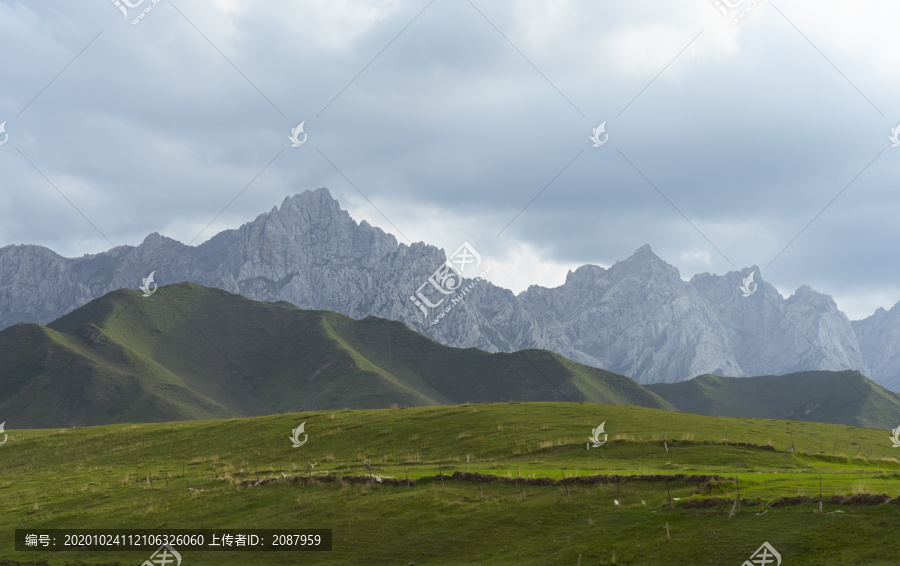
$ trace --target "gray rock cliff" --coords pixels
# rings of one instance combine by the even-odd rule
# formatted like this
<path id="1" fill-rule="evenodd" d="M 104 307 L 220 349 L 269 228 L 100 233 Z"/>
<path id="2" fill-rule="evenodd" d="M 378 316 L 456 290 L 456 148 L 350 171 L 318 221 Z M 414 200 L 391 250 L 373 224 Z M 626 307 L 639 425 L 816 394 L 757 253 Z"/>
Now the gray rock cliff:
<path id="1" fill-rule="evenodd" d="M 852 322 L 853 328 L 859 341 L 862 353 L 870 370 L 869 377 L 885 387 L 900 392 L 900 301 L 887 311 L 881 307 L 872 315 L 862 320 Z"/>

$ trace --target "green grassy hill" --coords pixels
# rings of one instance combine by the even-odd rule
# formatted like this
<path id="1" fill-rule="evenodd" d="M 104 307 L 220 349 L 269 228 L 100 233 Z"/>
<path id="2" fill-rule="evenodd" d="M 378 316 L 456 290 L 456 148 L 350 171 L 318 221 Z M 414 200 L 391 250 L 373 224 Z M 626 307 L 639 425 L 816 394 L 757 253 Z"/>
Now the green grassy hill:
<path id="1" fill-rule="evenodd" d="M 473 402 L 566 400 L 638 405 L 672 410 L 670 405 L 629 378 L 573 362 L 548 351 L 530 350 L 507 354 L 446 347 L 410 330 L 404 324 L 374 317 L 357 320 L 329 311 L 305 311 L 289 305 L 256 302 L 221 290 L 183 283 L 161 287 L 150 297 L 125 289 L 110 293 L 45 326 L 21 323 L 0 332 L 0 416 L 12 427 L 82 426 L 129 422 L 155 422 L 259 415 L 328 408 L 368 408 Z"/>
<path id="2" fill-rule="evenodd" d="M 713 416 L 720 416 L 789 419 L 892 429 L 900 425 L 900 395 L 882 387 L 857 371 L 848 370 L 839 372 L 823 371 L 807 371 L 778 376 L 773 375 L 742 378 L 724 377 L 706 374 L 684 382 L 651 384 L 646 387 L 672 404 L 680 411 Z"/>
<path id="3" fill-rule="evenodd" d="M 335 550 L 325 553 L 200 552 L 181 549 L 185 566 L 262 566 L 299 564 L 576 565 L 580 554 L 583 565 L 741 565 L 766 541 L 779 551 L 786 566 L 809 566 L 827 564 L 881 566 L 900 562 L 900 547 L 894 538 L 900 505 L 883 503 L 900 495 L 900 463 L 892 455 L 887 431 L 798 421 L 710 417 L 637 407 L 584 403 L 506 403 L 369 410 L 307 412 L 238 419 L 112 425 L 71 429 L 6 429 L 10 440 L 0 448 L 0 565 L 141 564 L 150 552 L 20 552 L 13 550 L 13 529 L 56 528 L 332 528 Z M 602 448 L 585 449 L 589 431 L 605 420 L 610 439 Z M 304 446 L 292 449 L 288 435 L 302 421 L 310 438 Z M 739 489 L 742 506 L 733 505 Z M 819 513 L 820 484 L 824 500 Z M 722 441 L 727 426 L 729 446 Z"/>

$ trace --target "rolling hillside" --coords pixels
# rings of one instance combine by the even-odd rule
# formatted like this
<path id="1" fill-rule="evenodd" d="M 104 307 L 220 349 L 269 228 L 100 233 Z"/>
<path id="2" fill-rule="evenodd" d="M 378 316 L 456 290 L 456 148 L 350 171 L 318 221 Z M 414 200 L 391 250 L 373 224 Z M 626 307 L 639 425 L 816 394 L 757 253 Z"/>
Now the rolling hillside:
<path id="1" fill-rule="evenodd" d="M 796 420 L 890 429 L 900 426 L 900 395 L 882 387 L 857 371 L 821 371 L 798 372 L 779 376 L 772 375 L 742 378 L 724 377 L 706 374 L 684 382 L 668 384 L 651 384 L 646 387 L 668 401 L 681 411 L 712 416 L 746 417 Z"/>
<path id="2" fill-rule="evenodd" d="M 334 408 L 370 408 L 495 401 L 583 401 L 635 405 L 672 410 L 672 406 L 627 377 L 578 364 L 545 350 L 498 353 L 446 347 L 414 332 L 401 323 L 373 317 L 357 320 L 329 311 L 304 311 L 291 305 L 256 302 L 235 294 L 187 282 L 161 287 L 150 298 L 126 288 L 108 294 L 47 325 L 19 324 L 0 332 L 0 413 L 11 428 L 82 426 L 129 422 L 154 422 L 261 415 Z"/>

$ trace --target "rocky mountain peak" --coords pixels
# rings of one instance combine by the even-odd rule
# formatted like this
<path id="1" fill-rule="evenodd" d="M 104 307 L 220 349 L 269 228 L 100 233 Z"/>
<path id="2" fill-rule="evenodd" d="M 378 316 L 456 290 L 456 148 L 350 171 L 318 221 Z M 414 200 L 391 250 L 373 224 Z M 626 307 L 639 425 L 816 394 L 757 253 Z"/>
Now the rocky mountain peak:
<path id="1" fill-rule="evenodd" d="M 823 293 L 819 292 L 804 284 L 800 286 L 788 300 L 791 302 L 801 301 L 827 309 L 831 311 L 837 311 L 837 306 L 832 297 Z"/>
<path id="2" fill-rule="evenodd" d="M 738 272 L 742 278 L 749 276 L 750 272 L 754 273 L 754 281 L 763 281 L 763 279 L 760 267 L 755 264 L 751 266 L 740 270 Z"/>
<path id="3" fill-rule="evenodd" d="M 607 270 L 602 267 L 588 264 L 579 267 L 574 271 L 568 271 L 564 285 L 572 285 L 576 287 L 580 287 L 589 286 L 604 274 Z"/>
<path id="4" fill-rule="evenodd" d="M 338 201 L 333 198 L 330 192 L 327 188 L 322 187 L 317 189 L 285 197 L 280 208 L 280 212 L 285 213 L 293 211 L 300 211 L 311 208 L 324 209 L 334 211 L 341 211 Z"/>
<path id="5" fill-rule="evenodd" d="M 618 261 L 610 268 L 609 272 L 623 279 L 639 280 L 647 284 L 655 282 L 670 283 L 681 282 L 679 270 L 658 257 L 646 243 L 636 250 L 631 256 L 624 260 Z"/>

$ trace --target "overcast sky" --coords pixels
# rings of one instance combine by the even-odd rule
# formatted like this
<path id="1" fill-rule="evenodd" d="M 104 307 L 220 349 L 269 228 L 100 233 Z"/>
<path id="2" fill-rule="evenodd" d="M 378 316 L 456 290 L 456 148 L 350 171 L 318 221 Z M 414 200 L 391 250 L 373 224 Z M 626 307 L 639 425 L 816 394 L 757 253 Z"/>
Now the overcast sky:
<path id="1" fill-rule="evenodd" d="M 852 320 L 900 301 L 900 196 L 897 192 L 900 150 L 888 139 L 900 122 L 900 5 L 892 1 L 746 0 L 723 14 L 715 1 L 498 1 L 480 0 L 350 1 L 130 0 L 135 9 L 115 0 L 25 2 L 0 0 L 0 122 L 6 121 L 0 148 L 0 245 L 39 244 L 71 257 L 139 243 L 153 231 L 194 245 L 268 211 L 290 195 L 325 186 L 350 214 L 394 234 L 401 243 L 424 241 L 451 252 L 468 240 L 482 253 L 493 282 L 518 292 L 533 284 L 560 286 L 568 270 L 587 263 L 609 267 L 646 243 L 687 278 L 702 271 L 721 274 L 755 264 L 786 297 L 804 283 L 832 296 Z M 293 148 L 288 135 L 303 120 L 306 143 Z M 603 145 L 594 148 L 589 136 L 604 121 Z"/>

